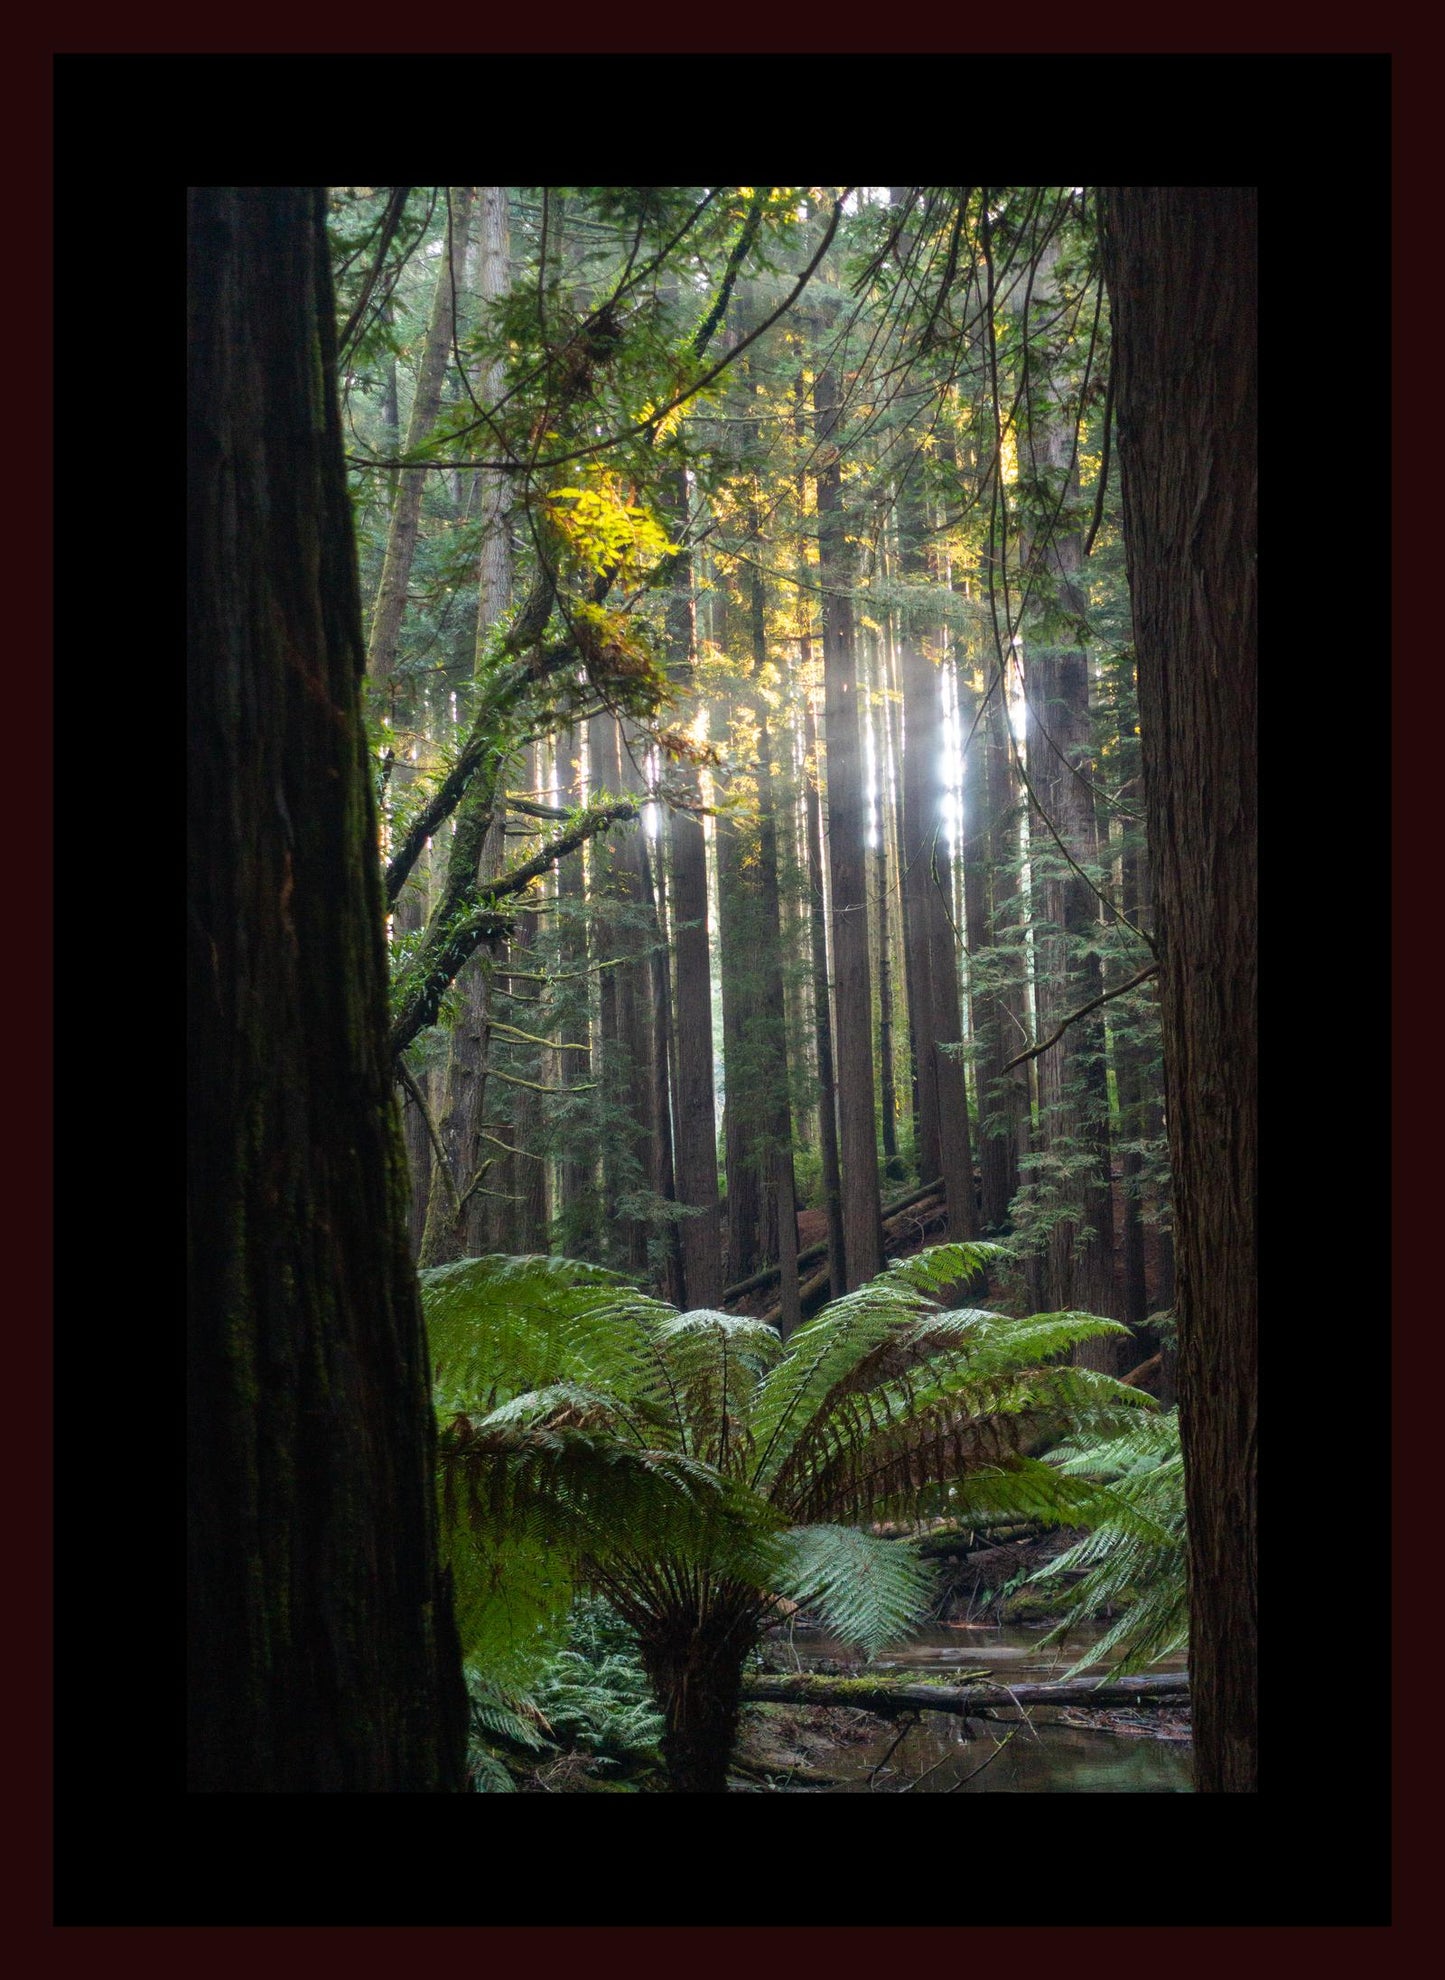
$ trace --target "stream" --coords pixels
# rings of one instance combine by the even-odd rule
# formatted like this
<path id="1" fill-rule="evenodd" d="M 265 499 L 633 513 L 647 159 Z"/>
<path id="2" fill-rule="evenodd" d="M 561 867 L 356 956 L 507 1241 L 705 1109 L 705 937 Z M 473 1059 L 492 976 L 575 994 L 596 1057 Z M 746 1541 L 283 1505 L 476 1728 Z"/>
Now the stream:
<path id="1" fill-rule="evenodd" d="M 821 1792 L 1084 1792 L 1192 1792 L 1191 1745 L 1188 1739 L 1155 1737 L 1146 1729 L 1164 1722 L 1181 1731 L 1178 1715 L 1151 1708 L 1118 1715 L 1123 1722 L 1139 1721 L 1139 1733 L 1119 1733 L 1061 1723 L 1059 1708 L 1031 1707 L 1028 1723 L 926 1712 L 906 1733 L 902 1718 L 865 1743 L 833 1745 L 814 1765 L 822 1772 L 847 1778 Z M 877 1670 L 942 1672 L 952 1668 L 988 1668 L 996 1683 L 1057 1680 L 1104 1625 L 1075 1633 L 1065 1653 L 1039 1649 L 1041 1630 L 1006 1624 L 1000 1627 L 929 1627 L 900 1648 L 881 1654 L 870 1668 Z M 849 1661 L 846 1646 L 822 1635 L 798 1635 L 795 1641 L 774 1639 L 772 1663 L 779 1669 L 807 1669 Z M 1150 1668 L 1165 1671 L 1186 1667 L 1182 1651 Z M 1112 1659 L 1097 1666 L 1101 1675 Z"/>

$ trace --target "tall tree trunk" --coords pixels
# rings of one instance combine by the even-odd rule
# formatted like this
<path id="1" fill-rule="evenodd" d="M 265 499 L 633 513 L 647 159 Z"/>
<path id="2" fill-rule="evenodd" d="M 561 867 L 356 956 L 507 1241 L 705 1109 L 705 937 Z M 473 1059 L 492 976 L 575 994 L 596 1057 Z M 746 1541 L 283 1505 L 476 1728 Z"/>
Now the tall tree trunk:
<path id="1" fill-rule="evenodd" d="M 766 711 L 760 708 L 760 818 L 759 837 L 760 901 L 764 939 L 763 972 L 764 1014 L 769 1046 L 766 1078 L 768 1166 L 767 1186 L 771 1200 L 769 1226 L 775 1234 L 776 1254 L 780 1269 L 780 1333 L 786 1341 L 801 1319 L 798 1271 L 797 1212 L 787 1050 L 778 846 L 776 819 L 779 798 L 774 778 Z M 755 631 L 761 635 L 761 576 L 755 568 L 753 575 L 756 602 Z"/>
<path id="2" fill-rule="evenodd" d="M 507 1138 L 513 1152 L 504 1158 L 505 1195 L 493 1200 L 499 1212 L 497 1248 L 523 1256 L 547 1249 L 546 1166 L 542 1156 L 543 1131 L 540 1088 L 546 1077 L 541 1046 L 511 1039 L 502 1053 L 495 1030 L 487 1033 L 488 1058 L 505 1058 L 505 1069 L 525 1084 L 490 1078 L 491 1095 L 485 1106 L 509 1116 Z M 503 948 L 492 990 L 493 1013 L 514 1028 L 542 1036 L 539 995 L 529 977 L 537 968 L 538 914 L 519 913 L 515 931 Z M 535 799 L 540 781 L 538 744 L 527 750 L 525 784 Z M 490 1130 L 478 1122 L 478 1139 Z"/>
<path id="3" fill-rule="evenodd" d="M 818 490 L 824 653 L 829 853 L 834 943 L 837 1086 L 847 1290 L 866 1282 L 881 1272 L 883 1259 L 871 1029 L 872 1004 L 868 952 L 866 882 L 866 802 L 848 553 L 838 450 L 833 440 L 838 414 L 837 384 L 826 368 L 815 382 L 816 434 L 821 453 Z"/>
<path id="4" fill-rule="evenodd" d="M 717 1306 L 724 1285 L 717 1171 L 717 1129 L 715 1113 L 711 969 L 709 945 L 705 830 L 699 809 L 674 806 L 668 810 L 676 1012 L 675 1180 L 678 1203 L 687 1209 L 679 1228 L 683 1285 L 678 1304 L 694 1307 Z M 696 617 L 691 556 L 683 553 L 674 562 L 666 622 L 669 671 L 686 706 L 695 705 Z M 679 469 L 669 488 L 672 531 L 680 540 L 687 523 L 688 493 L 685 473 Z M 701 790 L 696 766 L 684 759 L 673 766 L 673 776 L 689 806 L 701 806 Z"/>
<path id="5" fill-rule="evenodd" d="M 631 1124 L 631 1142 L 636 1168 L 634 1186 L 654 1197 L 662 1195 L 663 1124 L 656 1114 L 659 1080 L 655 1059 L 660 1044 L 654 1033 L 652 976 L 644 862 L 643 825 L 622 826 L 611 837 L 613 881 L 621 911 L 617 935 L 617 954 L 627 958 L 615 971 L 620 1056 L 625 1065 L 627 1111 Z M 615 722 L 613 742 L 617 791 L 639 797 L 646 787 L 643 744 Z M 638 1273 L 650 1271 L 649 1246 L 651 1223 L 643 1216 L 626 1219 L 629 1266 Z M 660 1079 L 665 1091 L 665 1068 Z"/>
<path id="6" fill-rule="evenodd" d="M 827 1230 L 829 1283 L 835 1298 L 845 1285 L 847 1275 L 840 1160 L 838 1150 L 836 1096 L 827 940 L 827 891 L 822 849 L 822 766 L 817 726 L 810 695 L 806 712 L 809 752 L 816 770 L 806 797 L 806 824 L 809 890 L 812 907 L 811 944 L 818 1081 L 820 1148 Z M 805 640 L 805 665 L 811 642 Z"/>
<path id="7" fill-rule="evenodd" d="M 1000 1036 L 997 1083 L 990 1082 L 984 1098 L 998 1117 L 1003 1159 L 997 1159 L 997 1178 L 1004 1188 L 1004 1217 L 1019 1187 L 1021 1158 L 1029 1152 L 1031 1124 L 1027 1065 L 1005 1073 L 1000 1069 L 1029 1043 L 1028 993 L 1021 922 L 1025 909 L 1022 897 L 1020 841 L 1020 788 L 1013 760 L 1006 676 L 985 683 L 986 704 L 982 726 L 986 734 L 984 776 L 988 813 L 992 956 L 991 973 L 998 987 L 992 1001 Z M 986 1205 L 986 1222 L 991 1221 L 996 1203 Z"/>
<path id="8" fill-rule="evenodd" d="M 952 858 L 942 829 L 945 777 L 939 749 L 940 717 L 939 675 L 915 630 L 905 633 L 900 660 L 904 713 L 904 889 L 909 921 L 910 1015 L 915 1027 L 915 1056 L 919 1085 L 919 1115 L 927 1133 L 926 1152 L 938 1165 L 919 1172 L 923 1182 L 941 1175 L 945 1181 L 951 1239 L 976 1236 L 979 1229 L 965 1068 L 962 1061 L 963 1025 L 954 916 Z M 900 561 L 905 574 L 921 578 L 930 572 L 924 544 L 927 519 L 918 487 L 909 479 L 900 498 Z"/>
<path id="9" fill-rule="evenodd" d="M 1144 1161 L 1138 1145 L 1144 1139 L 1144 1056 L 1131 1024 L 1115 1019 L 1114 1050 L 1121 1152 L 1120 1245 L 1122 1268 L 1122 1319 L 1133 1329 L 1142 1329 L 1149 1315 L 1143 1206 L 1139 1190 Z M 1141 898 L 1139 883 L 1140 848 L 1128 841 L 1129 826 L 1126 819 L 1119 863 L 1119 900 L 1124 917 L 1135 926 L 1140 926 Z M 1142 802 L 1142 784 L 1125 785 L 1120 798 L 1134 791 Z M 1120 738 L 1121 749 L 1133 738 Z"/>
<path id="10" fill-rule="evenodd" d="M 333 305 L 322 189 L 201 187 L 189 192 L 188 835 L 188 1785 L 193 1792 L 452 1792 L 463 1785 L 466 1705 L 447 1586 L 438 1569 L 428 1355 L 405 1226 L 406 1169 L 391 1091 L 382 906 L 369 761 L 358 696 L 365 653 L 336 388 Z"/>
<path id="11" fill-rule="evenodd" d="M 991 1234 L 1003 1229 L 1017 1181 L 1017 1153 L 1013 1129 L 999 1102 L 1008 1088 L 1002 1068 L 1010 1053 L 1005 1050 L 1005 1011 L 994 979 L 997 968 L 992 857 L 996 836 L 992 824 L 989 776 L 989 728 L 976 694 L 959 678 L 959 708 L 965 738 L 960 847 L 965 897 L 965 930 L 970 962 L 970 1016 L 975 1052 L 982 1229 Z"/>
<path id="12" fill-rule="evenodd" d="M 1046 1300 L 1053 1309 L 1073 1308 L 1107 1314 L 1113 1311 L 1112 1218 L 1104 1021 L 1101 1013 L 1069 1026 L 1060 1042 L 1038 1059 L 1042 1149 L 1065 1166 L 1066 1180 L 1057 1184 L 1060 1214 L 1050 1241 Z M 1083 779 L 1091 774 L 1088 662 L 1085 652 L 1041 646 L 1028 652 L 1027 674 L 1030 715 L 1029 776 L 1040 805 L 1073 862 L 1086 871 L 1096 867 L 1098 851 L 1092 793 Z M 1040 1039 L 1051 1034 L 1066 1014 L 1102 995 L 1103 979 L 1097 950 L 1082 945 L 1098 941 L 1098 903 L 1086 880 L 1070 867 L 1042 821 L 1031 821 L 1036 896 L 1037 1005 Z M 1075 1347 L 1075 1362 L 1117 1373 L 1115 1336 Z M 1077 538 L 1058 547 L 1063 558 L 1077 548 Z"/>
<path id="13" fill-rule="evenodd" d="M 566 1255 L 600 1260 L 601 1242 L 597 1224 L 597 1175 L 594 1096 L 588 1090 L 601 1071 L 600 1041 L 592 1042 L 593 979 L 589 974 L 589 933 L 583 849 L 558 863 L 558 947 L 562 986 L 551 1013 L 558 1035 L 590 1049 L 563 1053 L 562 1086 L 579 1090 L 577 1098 L 558 1102 L 556 1116 L 560 1142 L 559 1208 Z M 564 732 L 560 745 L 558 783 L 570 808 L 580 808 L 587 796 L 582 730 L 575 726 Z"/>
<path id="14" fill-rule="evenodd" d="M 760 965 L 763 939 L 758 882 L 757 823 L 720 816 L 715 822 L 718 888 L 725 1103 L 723 1136 L 727 1197 L 727 1271 L 730 1282 L 748 1277 L 776 1254 L 770 1249 L 763 1098 L 765 1009 Z"/>
<path id="15" fill-rule="evenodd" d="M 1098 845 L 1093 795 L 1089 660 L 1079 634 L 1068 646 L 1043 630 L 1029 642 L 1026 670 L 1029 781 L 1043 817 L 1030 818 L 1032 868 L 1035 892 L 1036 1016 L 1040 1039 L 1051 1034 L 1070 1011 L 1098 999 L 1104 986 L 1097 948 L 1099 917 L 1097 898 L 1083 875 L 1097 864 Z M 1074 1308 L 1107 1314 L 1113 1311 L 1113 1233 L 1104 1019 L 1101 1013 L 1069 1027 L 1058 1044 L 1037 1060 L 1040 1151 L 1051 1163 L 1054 1221 L 1049 1240 L 1045 1298 L 1052 1309 Z M 1081 627 L 1087 605 L 1079 584 L 1083 542 L 1068 513 L 1079 501 L 1074 422 L 1064 402 L 1063 360 L 1034 351 L 1025 375 L 1023 452 L 1047 515 L 1038 536 L 1022 543 L 1024 568 L 1032 568 L 1047 611 Z M 1036 319 L 1058 303 L 1057 244 L 1051 241 L 1040 254 L 1031 288 Z M 1074 1361 L 1117 1373 L 1117 1340 L 1109 1337 L 1076 1346 Z"/>
<path id="16" fill-rule="evenodd" d="M 878 990 L 878 1061 L 879 1107 L 882 1153 L 890 1175 L 897 1179 L 896 1085 L 894 1069 L 893 946 L 890 940 L 891 894 L 886 816 L 889 808 L 886 660 L 881 639 L 875 636 L 872 642 L 872 681 L 868 707 L 876 782 L 876 838 L 872 862 L 872 891 Z"/>
<path id="17" fill-rule="evenodd" d="M 608 1263 L 625 1266 L 633 1257 L 632 1221 L 623 1219 L 618 1206 L 637 1182 L 639 1124 L 631 1100 L 631 1070 L 625 1041 L 632 1017 L 619 982 L 618 958 L 625 953 L 622 920 L 625 881 L 617 874 L 617 842 L 611 838 L 605 843 L 594 840 L 588 848 L 589 919 L 598 947 L 598 1018 L 593 1076 L 599 1081 L 597 1097 L 604 1239 Z M 594 802 L 602 791 L 616 796 L 621 784 L 616 717 L 606 712 L 592 717 L 588 725 L 588 797 Z"/>
<path id="18" fill-rule="evenodd" d="M 828 935 L 831 918 L 823 853 L 823 756 L 817 723 L 813 687 L 814 639 L 812 631 L 812 602 L 816 582 L 804 542 L 800 547 L 797 572 L 801 670 L 804 683 L 804 787 L 803 792 L 807 901 L 811 930 L 812 996 L 817 1084 L 818 1131 L 827 1237 L 830 1288 L 836 1298 L 846 1284 L 846 1257 L 838 1125 Z M 806 439 L 808 422 L 804 384 L 800 375 L 794 386 L 793 432 L 800 444 Z M 808 513 L 806 477 L 799 475 L 796 490 L 799 515 Z"/>
<path id="19" fill-rule="evenodd" d="M 653 1047 L 651 1064 L 652 1114 L 657 1141 L 656 1173 L 658 1194 L 669 1205 L 677 1204 L 676 1155 L 673 1128 L 677 1057 L 672 1021 L 672 992 L 663 843 L 660 837 L 650 851 L 645 835 L 639 834 L 644 907 L 651 924 L 649 971 L 651 990 L 650 1018 Z M 680 1232 L 676 1221 L 669 1220 L 660 1233 L 662 1295 L 679 1308 L 686 1304 Z"/>
<path id="20" fill-rule="evenodd" d="M 1191 1565 L 1191 1635 L 1196 1783 L 1201 1792 L 1257 1791 L 1257 1149 L 1256 352 L 1257 194 L 1252 187 L 1121 187 L 1107 189 L 1104 256 L 1111 301 L 1123 512 L 1135 632 L 1148 826 L 1158 922 L 1166 1086 L 1176 1224 L 1180 1399 Z"/>
<path id="21" fill-rule="evenodd" d="M 442 254 L 433 305 L 407 431 L 406 450 L 409 455 L 426 440 L 435 422 L 454 336 L 456 293 L 461 280 L 474 189 L 464 186 L 452 190 L 448 247 Z M 368 671 L 377 682 L 386 683 L 392 679 L 398 638 L 404 613 L 427 471 L 419 467 L 399 469 L 400 483 L 393 501 L 382 574 L 372 616 L 368 652 Z"/>
<path id="22" fill-rule="evenodd" d="M 450 1175 L 436 1162 L 420 1256 L 426 1267 L 499 1249 L 506 1227 L 497 1215 L 512 1193 L 513 1175 L 507 1153 L 483 1137 L 488 1100 L 487 1062 L 492 957 L 477 955 L 459 972 L 455 983 L 462 1010 L 447 1040 L 447 1057 L 435 1097 L 438 1131 Z M 488 635 L 511 601 L 509 498 L 505 476 L 483 470 L 480 474 L 482 537 L 478 576 L 478 613 L 473 655 L 473 680 L 485 678 Z M 507 287 L 508 248 L 505 188 L 482 188 L 481 243 L 477 264 L 485 300 L 494 301 Z M 482 842 L 478 870 L 490 876 L 502 870 L 505 854 L 505 794 L 499 788 L 490 825 Z M 504 389 L 504 367 L 498 361 L 489 366 L 477 385 L 483 404 L 496 403 Z M 512 1143 L 512 1123 L 506 1120 L 500 1140 Z"/>
<path id="23" fill-rule="evenodd" d="M 938 750 L 939 728 L 937 675 L 914 628 L 906 623 L 900 635 L 900 671 L 904 728 L 902 778 L 903 840 L 900 859 L 905 916 L 908 1002 L 916 1082 L 917 1155 L 920 1181 L 933 1181 L 941 1174 L 937 1040 L 939 1032 L 933 1007 L 931 921 L 929 901 L 933 826 L 930 816 L 930 753 Z M 905 541 L 901 561 L 906 574 L 924 570 L 922 551 Z"/>

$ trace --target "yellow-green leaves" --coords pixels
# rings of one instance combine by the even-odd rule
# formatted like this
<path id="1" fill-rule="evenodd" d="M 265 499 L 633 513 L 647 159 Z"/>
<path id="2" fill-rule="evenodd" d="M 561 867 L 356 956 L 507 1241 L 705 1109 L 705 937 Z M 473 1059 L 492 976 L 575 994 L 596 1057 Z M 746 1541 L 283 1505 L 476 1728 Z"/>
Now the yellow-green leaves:
<path id="1" fill-rule="evenodd" d="M 606 571 L 625 577 L 637 575 L 677 549 L 647 507 L 625 501 L 610 478 L 598 477 L 587 487 L 554 489 L 546 496 L 547 515 L 575 558 L 597 574 Z"/>

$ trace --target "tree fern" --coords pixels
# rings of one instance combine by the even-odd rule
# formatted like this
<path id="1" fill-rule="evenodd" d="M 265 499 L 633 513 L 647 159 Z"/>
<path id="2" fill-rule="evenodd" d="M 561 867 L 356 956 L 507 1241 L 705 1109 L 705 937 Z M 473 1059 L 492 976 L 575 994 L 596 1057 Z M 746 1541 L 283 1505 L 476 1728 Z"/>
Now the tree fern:
<path id="1" fill-rule="evenodd" d="M 1069 1610 L 1043 1643 L 1063 1643 L 1080 1625 L 1123 1603 L 1127 1604 L 1100 1641 L 1070 1667 L 1070 1677 L 1117 1649 L 1123 1653 L 1113 1668 L 1121 1675 L 1138 1671 L 1183 1647 L 1188 1639 L 1187 1550 L 1182 1459 L 1177 1411 L 1141 1419 L 1120 1433 L 1098 1441 L 1071 1440 L 1052 1454 L 1052 1465 L 1061 1477 L 1109 1486 L 1114 1505 L 1083 1539 L 1029 1578 L 1049 1582 L 1083 1568 L 1088 1572 L 1072 1590 Z"/>
<path id="2" fill-rule="evenodd" d="M 1008 1511 L 1080 1525 L 1111 1517 L 1123 1531 L 1140 1515 L 1087 1472 L 1038 1462 L 1036 1449 L 1070 1431 L 1113 1438 L 1152 1401 L 1138 1390 L 1057 1359 L 1078 1341 L 1119 1329 L 1117 1323 L 1074 1312 L 1019 1319 L 939 1302 L 1001 1253 L 995 1245 L 952 1243 L 897 1263 L 796 1330 L 786 1348 L 766 1323 L 710 1310 L 679 1314 L 601 1268 L 555 1259 L 477 1258 L 421 1275 L 436 1368 L 442 1525 L 464 1645 L 484 1669 L 515 1685 L 553 1651 L 575 1590 L 601 1590 L 633 1627 L 667 1724 L 663 1742 L 675 1786 L 708 1790 L 721 1784 L 743 1660 L 780 1592 L 803 1595 L 840 1634 L 872 1653 L 912 1624 L 927 1604 L 929 1576 L 911 1548 L 849 1527 L 889 1509 L 916 1513 L 927 1495 L 946 1491 L 961 1517 Z"/>

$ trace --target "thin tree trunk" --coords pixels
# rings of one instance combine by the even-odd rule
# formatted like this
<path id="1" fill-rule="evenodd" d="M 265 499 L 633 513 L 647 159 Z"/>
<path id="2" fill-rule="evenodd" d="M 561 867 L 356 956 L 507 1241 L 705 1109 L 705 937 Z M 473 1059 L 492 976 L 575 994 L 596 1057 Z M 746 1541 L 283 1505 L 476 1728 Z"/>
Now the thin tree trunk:
<path id="1" fill-rule="evenodd" d="M 783 960 L 776 820 L 777 793 L 774 784 L 766 712 L 760 709 L 760 885 L 764 947 L 763 969 L 764 1017 L 769 1039 L 766 1091 L 768 1114 L 765 1133 L 769 1148 L 768 1188 L 772 1199 L 770 1220 L 780 1268 L 781 1334 L 785 1341 L 799 1323 L 797 1213 L 783 987 Z M 761 576 L 754 571 L 755 598 L 761 598 Z"/>
<path id="2" fill-rule="evenodd" d="M 872 864 L 873 923 L 876 929 L 875 948 L 878 990 L 878 1072 L 880 1127 L 883 1158 L 891 1176 L 896 1176 L 898 1148 L 896 1126 L 896 1084 L 894 1072 L 892 949 L 890 938 L 890 882 L 886 819 L 888 809 L 886 664 L 880 637 L 872 639 L 872 684 L 867 703 L 876 779 L 876 842 Z"/>
<path id="3" fill-rule="evenodd" d="M 593 1095 L 585 1091 L 600 1071 L 600 1051 L 591 1042 L 593 1003 L 589 965 L 589 928 L 583 853 L 581 849 L 558 865 L 558 947 L 563 989 L 553 1006 L 552 1019 L 560 1034 L 575 1042 L 588 1042 L 589 1050 L 565 1053 L 561 1085 L 583 1089 L 577 1099 L 561 1102 L 559 1184 L 559 1213 L 562 1217 L 568 1255 L 592 1258 L 600 1256 L 595 1219 L 597 1192 Z M 582 758 L 583 737 L 580 728 L 572 727 L 561 737 L 558 781 L 570 806 L 580 808 L 587 798 Z"/>
<path id="4" fill-rule="evenodd" d="M 1104 989 L 1097 947 L 1099 904 L 1083 873 L 1097 865 L 1097 832 L 1093 798 L 1089 661 L 1083 645 L 1062 646 L 1041 638 L 1029 644 L 1026 672 L 1029 780 L 1045 819 L 1030 820 L 1035 899 L 1036 1017 L 1040 1039 L 1052 1033 L 1069 1011 L 1097 999 Z M 1050 1308 L 1111 1313 L 1113 1308 L 1113 1233 L 1104 1019 L 1101 1014 L 1068 1028 L 1058 1045 L 1038 1058 L 1040 1152 L 1057 1166 L 1051 1187 L 1055 1216 L 1049 1241 L 1046 1298 Z M 1054 502 L 1078 503 L 1073 421 L 1061 403 L 1062 388 L 1052 362 L 1034 357 L 1025 394 L 1025 444 L 1030 465 Z M 1052 583 L 1054 609 L 1081 625 L 1087 605 L 1077 579 L 1083 560 L 1080 533 L 1060 518 L 1039 543 L 1022 543 L 1024 565 L 1036 564 Z M 1057 300 L 1056 246 L 1049 244 L 1039 258 L 1032 287 L 1033 305 L 1042 314 Z M 1116 1374 L 1120 1353 L 1114 1336 L 1076 1346 L 1075 1362 Z"/>

